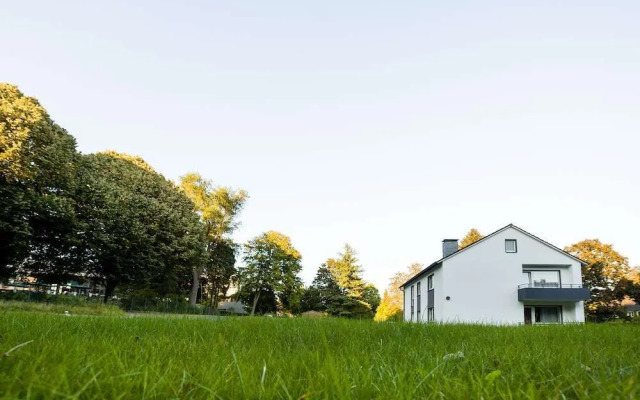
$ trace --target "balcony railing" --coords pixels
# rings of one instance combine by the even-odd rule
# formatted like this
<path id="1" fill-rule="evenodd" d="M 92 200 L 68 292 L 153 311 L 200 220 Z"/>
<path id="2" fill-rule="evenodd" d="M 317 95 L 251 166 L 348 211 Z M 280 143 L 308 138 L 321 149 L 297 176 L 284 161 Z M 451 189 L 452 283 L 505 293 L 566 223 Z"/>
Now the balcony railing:
<path id="1" fill-rule="evenodd" d="M 522 284 L 518 286 L 518 289 L 525 288 L 584 288 L 583 284 L 560 284 L 556 282 L 543 282 L 539 283 L 535 282 L 533 283 Z"/>
<path id="2" fill-rule="evenodd" d="M 577 301 L 588 300 L 590 297 L 590 290 L 580 284 L 560 284 L 556 282 L 544 282 L 544 285 L 539 282 L 523 284 L 518 286 L 518 301 L 541 301 L 546 302 L 569 301 Z"/>

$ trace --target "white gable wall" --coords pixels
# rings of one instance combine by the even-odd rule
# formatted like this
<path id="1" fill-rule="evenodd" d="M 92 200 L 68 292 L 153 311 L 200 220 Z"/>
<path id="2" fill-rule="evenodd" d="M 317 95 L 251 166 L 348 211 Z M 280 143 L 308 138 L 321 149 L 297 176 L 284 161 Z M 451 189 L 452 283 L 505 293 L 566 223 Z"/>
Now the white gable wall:
<path id="1" fill-rule="evenodd" d="M 518 301 L 518 285 L 524 283 L 522 276 L 523 265 L 564 265 L 561 269 L 561 279 L 563 284 L 581 284 L 580 263 L 570 257 L 528 236 L 511 227 L 444 261 L 441 276 L 444 286 L 438 285 L 441 289 L 439 294 L 436 286 L 436 298 L 440 297 L 442 305 L 436 304 L 437 321 L 448 322 L 516 324 L 524 322 L 523 303 Z M 582 302 L 567 304 L 563 311 L 565 322 L 584 321 Z M 517 239 L 517 253 L 505 253 L 505 239 Z M 450 300 L 444 300 L 445 296 L 450 296 Z"/>

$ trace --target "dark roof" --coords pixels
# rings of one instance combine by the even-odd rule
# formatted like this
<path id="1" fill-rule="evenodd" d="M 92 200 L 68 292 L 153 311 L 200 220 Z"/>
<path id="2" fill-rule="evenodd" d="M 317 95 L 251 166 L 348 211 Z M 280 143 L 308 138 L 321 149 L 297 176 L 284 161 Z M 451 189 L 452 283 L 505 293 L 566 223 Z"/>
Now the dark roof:
<path id="1" fill-rule="evenodd" d="M 557 247 L 524 230 L 524 229 L 518 227 L 513 224 L 510 224 L 501 228 L 477 241 L 453 253 L 434 262 L 412 277 L 399 287 L 402 288 L 438 266 L 441 262 L 462 252 L 478 244 L 495 235 L 508 228 L 513 228 L 530 237 L 570 257 L 584 265 L 588 265 L 588 263 Z"/>

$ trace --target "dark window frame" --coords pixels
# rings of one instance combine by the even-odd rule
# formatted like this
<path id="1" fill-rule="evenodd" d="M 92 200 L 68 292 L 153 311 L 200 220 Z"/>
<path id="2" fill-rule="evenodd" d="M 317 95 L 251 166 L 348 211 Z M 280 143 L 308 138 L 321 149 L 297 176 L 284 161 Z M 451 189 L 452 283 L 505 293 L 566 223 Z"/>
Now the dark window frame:
<path id="1" fill-rule="evenodd" d="M 411 311 L 411 315 L 410 320 L 413 321 L 414 313 L 414 285 L 412 285 L 411 288 L 411 305 L 410 309 Z"/>
<path id="2" fill-rule="evenodd" d="M 417 304 L 416 320 L 419 321 L 420 321 L 421 300 L 421 282 L 417 282 L 416 287 L 417 295 L 417 299 L 416 306 Z"/>
<path id="3" fill-rule="evenodd" d="M 435 314 L 434 307 L 429 307 L 427 311 L 427 318 L 428 322 L 433 322 L 435 319 Z"/>
<path id="4" fill-rule="evenodd" d="M 428 290 L 432 290 L 433 288 L 433 280 L 434 274 L 432 274 L 427 277 L 427 282 Z"/>
<path id="5" fill-rule="evenodd" d="M 508 253 L 516 253 L 518 252 L 517 239 L 505 239 L 505 252 Z M 513 242 L 514 246 L 514 251 L 509 251 L 506 244 L 510 242 Z"/>

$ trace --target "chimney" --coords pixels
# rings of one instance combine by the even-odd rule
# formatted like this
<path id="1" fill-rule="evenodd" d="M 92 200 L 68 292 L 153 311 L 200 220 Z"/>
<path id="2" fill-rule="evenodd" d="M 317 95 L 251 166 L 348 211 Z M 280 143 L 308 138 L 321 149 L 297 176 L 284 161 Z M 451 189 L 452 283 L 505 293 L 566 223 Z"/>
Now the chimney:
<path id="1" fill-rule="evenodd" d="M 444 239 L 443 242 L 443 258 L 444 258 L 458 251 L 458 239 Z"/>

